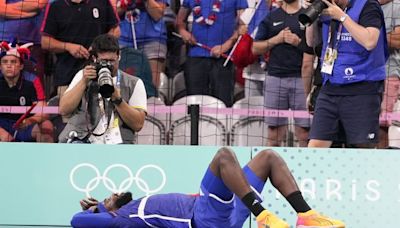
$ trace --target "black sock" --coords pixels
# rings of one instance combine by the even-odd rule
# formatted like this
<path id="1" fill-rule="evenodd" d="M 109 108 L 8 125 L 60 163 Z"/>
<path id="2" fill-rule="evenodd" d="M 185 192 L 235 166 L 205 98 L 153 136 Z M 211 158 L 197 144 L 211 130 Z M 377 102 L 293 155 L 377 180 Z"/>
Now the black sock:
<path id="1" fill-rule="evenodd" d="M 265 210 L 265 209 L 261 204 L 257 198 L 255 193 L 251 191 L 247 194 L 241 199 L 242 201 L 245 205 L 251 212 L 254 216 L 258 216 L 261 212 Z"/>
<path id="2" fill-rule="evenodd" d="M 300 191 L 295 191 L 287 196 L 286 199 L 297 213 L 303 213 L 308 211 L 312 209 L 310 207 L 304 199 Z"/>

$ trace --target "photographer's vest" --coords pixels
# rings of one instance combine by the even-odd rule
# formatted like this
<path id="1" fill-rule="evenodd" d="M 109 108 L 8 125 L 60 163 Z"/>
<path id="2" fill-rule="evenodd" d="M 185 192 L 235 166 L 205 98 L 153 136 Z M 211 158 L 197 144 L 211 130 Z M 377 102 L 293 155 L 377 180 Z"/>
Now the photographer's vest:
<path id="1" fill-rule="evenodd" d="M 347 84 L 365 81 L 380 81 L 385 79 L 385 64 L 388 57 L 386 34 L 384 20 L 382 17 L 382 25 L 377 45 L 373 50 L 369 51 L 359 44 L 349 33 L 343 25 L 339 40 L 338 42 L 336 31 L 334 31 L 330 41 L 335 43 L 337 42 L 338 54 L 337 58 L 334 64 L 332 75 L 322 73 L 324 80 L 324 85 L 328 80 L 333 84 Z M 358 24 L 360 15 L 365 5 L 368 0 L 352 0 L 352 5 L 346 12 L 349 17 Z M 328 20 L 323 23 L 322 33 L 323 37 L 323 46 L 321 58 L 321 61 L 323 61 L 328 43 L 329 30 L 331 20 Z"/>
<path id="2" fill-rule="evenodd" d="M 97 125 L 98 121 L 96 124 L 91 124 L 89 120 L 87 107 L 89 94 L 87 88 L 83 97 L 77 110 L 76 110 L 59 136 L 59 142 L 63 143 L 67 142 L 69 135 L 70 131 L 75 131 L 77 134 L 77 138 L 82 139 L 87 139 L 90 135 L 90 131 L 94 130 Z M 127 74 L 122 71 L 119 71 L 121 75 L 120 82 L 120 91 L 122 99 L 128 102 L 130 98 L 134 91 L 138 78 L 131 75 Z M 118 113 L 114 111 L 114 117 L 119 119 L 119 127 L 121 134 L 122 140 L 124 144 L 132 144 L 134 140 L 134 131 L 125 124 L 122 119 Z M 113 111 L 114 107 L 111 103 Z M 99 120 L 101 118 L 96 118 Z"/>

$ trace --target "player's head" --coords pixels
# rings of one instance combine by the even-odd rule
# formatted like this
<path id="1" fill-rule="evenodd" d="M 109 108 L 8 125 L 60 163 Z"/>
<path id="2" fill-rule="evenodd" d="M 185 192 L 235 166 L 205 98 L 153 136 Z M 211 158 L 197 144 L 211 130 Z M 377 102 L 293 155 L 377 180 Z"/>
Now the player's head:
<path id="1" fill-rule="evenodd" d="M 114 193 L 109 197 L 105 199 L 101 205 L 100 204 L 98 210 L 115 211 L 117 210 L 132 200 L 132 196 L 131 192 L 125 192 L 118 194 Z"/>

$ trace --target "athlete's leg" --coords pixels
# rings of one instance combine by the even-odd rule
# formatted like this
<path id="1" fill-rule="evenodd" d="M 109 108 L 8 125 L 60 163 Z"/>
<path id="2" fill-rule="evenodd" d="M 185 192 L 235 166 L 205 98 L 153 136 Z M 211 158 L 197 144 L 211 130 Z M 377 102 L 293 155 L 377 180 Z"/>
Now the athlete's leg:
<path id="1" fill-rule="evenodd" d="M 221 178 L 225 185 L 234 193 L 240 198 L 242 198 L 247 194 L 252 191 L 246 179 L 239 163 L 233 151 L 226 147 L 220 149 L 214 157 L 209 167 L 213 174 L 217 177 Z"/>
<path id="2" fill-rule="evenodd" d="M 274 187 L 285 197 L 296 211 L 297 212 L 305 212 L 311 209 L 302 197 L 296 182 L 291 173 L 284 160 L 277 153 L 272 150 L 263 150 L 256 155 L 247 165 L 254 174 L 258 177 L 265 182 L 269 179 Z"/>
<path id="3" fill-rule="evenodd" d="M 264 181 L 267 181 L 269 178 L 272 184 L 272 185 L 280 191 L 282 195 L 286 196 L 291 193 L 299 190 L 299 189 L 293 177 L 284 160 L 277 153 L 272 150 L 268 149 L 269 150 L 264 150 L 258 153 L 247 165 L 258 177 Z"/>
<path id="4" fill-rule="evenodd" d="M 234 192 L 242 197 L 251 192 L 250 188 L 242 172 L 239 164 L 233 152 L 227 148 L 221 148 L 214 157 L 207 170 L 202 180 L 200 190 L 201 190 L 199 199 L 196 201 L 194 211 L 194 226 L 199 227 L 217 228 L 220 227 L 231 227 L 230 220 L 234 207 Z M 261 212 L 263 209 L 260 204 L 259 204 Z M 246 207 L 247 211 L 250 210 Z"/>
<path id="5" fill-rule="evenodd" d="M 284 160 L 277 153 L 272 150 L 263 150 L 256 155 L 247 165 L 249 169 L 247 172 L 245 167 L 246 176 L 251 172 L 265 182 L 269 179 L 274 187 L 284 196 L 298 214 L 297 228 L 320 227 L 341 228 L 345 226 L 341 221 L 335 220 L 321 215 L 310 208 L 310 207 L 304 199 L 298 187 L 296 182 L 286 164 Z"/>
<path id="6" fill-rule="evenodd" d="M 256 216 L 262 215 L 268 217 L 270 227 L 275 228 L 285 228 L 289 227 L 287 224 L 265 210 L 265 208 L 261 205 L 257 195 L 252 191 L 246 178 L 234 153 L 229 148 L 221 148 L 217 153 L 211 162 L 206 174 L 203 179 L 201 188 L 203 195 L 198 201 L 195 210 L 195 223 L 200 227 L 241 227 L 242 215 L 237 219 L 238 213 L 233 213 L 234 203 L 233 193 L 241 200 L 242 206 L 247 208 L 247 212 L 249 211 Z M 223 221 L 227 221 L 229 219 L 231 225 L 225 225 Z M 214 225 L 217 220 L 220 224 L 216 226 Z M 205 221 L 213 221 L 208 223 Z"/>

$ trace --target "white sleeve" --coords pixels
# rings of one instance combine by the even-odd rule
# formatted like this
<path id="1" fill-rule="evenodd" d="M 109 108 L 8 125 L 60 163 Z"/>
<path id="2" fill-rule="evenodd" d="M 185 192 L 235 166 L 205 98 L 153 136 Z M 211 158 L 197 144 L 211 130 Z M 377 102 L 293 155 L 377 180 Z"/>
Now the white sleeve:
<path id="1" fill-rule="evenodd" d="M 130 98 L 128 103 L 131 107 L 141 109 L 147 112 L 147 95 L 146 93 L 144 84 L 142 80 L 140 79 L 138 79 L 132 94 Z"/>
<path id="2" fill-rule="evenodd" d="M 83 77 L 83 70 L 79 70 L 81 71 L 78 71 L 75 75 L 73 79 L 69 85 L 66 91 L 67 92 L 69 91 L 76 86 Z"/>

